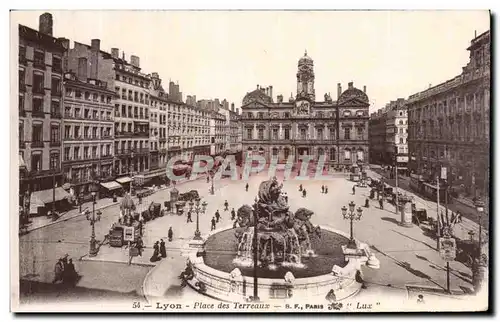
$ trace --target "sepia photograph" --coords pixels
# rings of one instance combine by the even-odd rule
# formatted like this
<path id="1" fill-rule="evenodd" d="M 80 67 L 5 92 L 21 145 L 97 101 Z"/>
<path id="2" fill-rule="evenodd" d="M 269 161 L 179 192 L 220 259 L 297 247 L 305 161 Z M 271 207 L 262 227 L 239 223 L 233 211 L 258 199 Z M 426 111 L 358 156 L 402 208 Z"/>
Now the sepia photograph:
<path id="1" fill-rule="evenodd" d="M 10 15 L 10 265 L 10 308 L 12 312 L 264 313 L 486 312 L 490 309 L 490 217 L 492 184 L 490 131 L 491 79 L 491 12 L 487 10 L 355 10 L 207 10 L 11 10 Z"/>

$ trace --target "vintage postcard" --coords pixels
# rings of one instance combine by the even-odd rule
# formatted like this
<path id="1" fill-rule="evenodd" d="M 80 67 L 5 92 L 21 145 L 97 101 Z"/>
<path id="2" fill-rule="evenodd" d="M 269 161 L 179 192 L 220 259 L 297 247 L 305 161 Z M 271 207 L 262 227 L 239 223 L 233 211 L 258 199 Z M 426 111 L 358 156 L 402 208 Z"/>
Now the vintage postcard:
<path id="1" fill-rule="evenodd" d="M 216 312 L 223 313 L 286 312 L 308 313 L 425 312 L 477 312 L 489 310 L 490 156 L 491 54 L 490 11 L 56 11 L 11 11 L 11 160 L 11 310 L 17 312 L 142 312 L 147 313 Z"/>

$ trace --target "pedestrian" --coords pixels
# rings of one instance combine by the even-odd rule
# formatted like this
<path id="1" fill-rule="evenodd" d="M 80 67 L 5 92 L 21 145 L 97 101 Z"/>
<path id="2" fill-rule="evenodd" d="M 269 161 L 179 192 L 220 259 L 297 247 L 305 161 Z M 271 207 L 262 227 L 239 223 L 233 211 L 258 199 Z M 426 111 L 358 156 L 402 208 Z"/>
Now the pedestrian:
<path id="1" fill-rule="evenodd" d="M 219 211 L 217 210 L 215 214 L 216 222 L 218 223 L 219 222 L 221 217 Z"/>
<path id="2" fill-rule="evenodd" d="M 160 246 L 159 248 L 160 252 L 162 258 L 166 258 L 167 256 L 166 252 L 166 248 L 165 243 L 163 239 L 161 239 Z"/>
<path id="3" fill-rule="evenodd" d="M 306 189 L 303 189 L 302 192 L 303 199 L 304 198 L 306 197 Z"/>
<path id="4" fill-rule="evenodd" d="M 192 215 L 191 211 L 190 209 L 187 213 L 187 223 L 192 222 L 193 222 L 191 217 Z"/>
<path id="5" fill-rule="evenodd" d="M 365 207 L 368 208 L 369 208 L 369 198 L 366 198 L 365 201 Z"/>
<path id="6" fill-rule="evenodd" d="M 63 283 L 66 284 L 73 284 L 73 286 L 77 276 L 77 274 L 72 259 L 69 259 L 69 260 L 63 273 Z"/>
<path id="7" fill-rule="evenodd" d="M 210 179 L 208 175 L 208 172 L 207 174 L 207 178 L 206 179 L 207 183 L 209 183 Z"/>
<path id="8" fill-rule="evenodd" d="M 245 187 L 246 191 L 247 193 L 249 188 L 248 182 Z"/>
<path id="9" fill-rule="evenodd" d="M 211 219 L 211 231 L 215 230 L 216 228 L 216 221 L 214 217 Z"/>
<path id="10" fill-rule="evenodd" d="M 136 243 L 136 247 L 138 250 L 138 254 L 140 255 L 137 255 L 142 257 L 142 252 L 144 247 L 143 242 L 141 237 L 139 236 L 137 239 Z"/>
<path id="11" fill-rule="evenodd" d="M 379 203 L 380 209 L 384 210 L 382 209 L 384 209 L 383 206 L 383 199 L 381 198 L 379 199 Z"/>
<path id="12" fill-rule="evenodd" d="M 229 210 L 228 207 L 228 202 L 229 201 L 225 200 L 224 205 L 225 209 L 224 207 L 224 211 L 228 211 Z"/>
<path id="13" fill-rule="evenodd" d="M 357 186 L 353 185 L 352 190 L 352 194 L 355 195 L 355 189 L 356 191 L 355 187 Z"/>
<path id="14" fill-rule="evenodd" d="M 57 282 L 62 280 L 63 278 L 63 273 L 64 269 L 62 259 L 60 258 L 56 263 L 54 269 L 54 278 L 52 282 L 54 284 Z"/>
<path id="15" fill-rule="evenodd" d="M 325 192 L 325 187 L 323 184 L 321 187 L 322 192 L 321 190 L 321 193 L 323 193 Z"/>
<path id="16" fill-rule="evenodd" d="M 169 242 L 171 242 L 173 238 L 173 231 L 171 225 L 168 231 L 168 236 Z"/>
<path id="17" fill-rule="evenodd" d="M 299 186 L 299 191 L 303 191 L 303 188 L 301 183 Z"/>
<path id="18" fill-rule="evenodd" d="M 151 262 L 155 262 L 159 260 L 159 243 L 157 240 L 153 246 L 154 250 L 152 257 L 150 259 Z"/>
<path id="19" fill-rule="evenodd" d="M 231 220 L 234 220 L 236 215 L 234 208 L 232 208 L 231 213 Z"/>

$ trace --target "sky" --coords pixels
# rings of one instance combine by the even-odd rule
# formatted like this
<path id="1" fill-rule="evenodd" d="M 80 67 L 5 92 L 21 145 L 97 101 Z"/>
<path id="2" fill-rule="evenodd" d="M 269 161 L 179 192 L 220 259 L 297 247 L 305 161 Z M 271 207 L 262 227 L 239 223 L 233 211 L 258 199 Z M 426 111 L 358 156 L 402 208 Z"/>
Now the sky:
<path id="1" fill-rule="evenodd" d="M 245 94 L 255 89 L 258 84 L 265 87 L 272 85 L 274 99 L 281 93 L 287 101 L 291 94 L 296 95 L 297 62 L 306 52 L 314 61 L 316 100 L 322 100 L 325 93 L 331 93 L 332 100 L 337 98 L 337 83 L 341 83 L 344 90 L 349 82 L 354 82 L 354 86 L 361 89 L 366 85 L 371 104 L 371 112 L 398 98 L 404 98 L 459 75 L 469 59 L 468 46 L 474 37 L 489 29 L 490 21 L 489 11 L 52 11 L 54 23 L 53 35 L 88 44 L 94 38 L 101 38 L 101 49 L 108 52 L 113 46 L 123 50 L 128 61 L 131 54 L 138 56 L 144 73 L 158 72 L 166 85 L 169 80 L 179 83 L 184 99 L 189 95 L 196 95 L 197 99 L 225 98 L 239 108 Z M 38 17 L 44 11 L 17 11 L 11 13 L 11 25 L 22 24 L 38 30 Z"/>

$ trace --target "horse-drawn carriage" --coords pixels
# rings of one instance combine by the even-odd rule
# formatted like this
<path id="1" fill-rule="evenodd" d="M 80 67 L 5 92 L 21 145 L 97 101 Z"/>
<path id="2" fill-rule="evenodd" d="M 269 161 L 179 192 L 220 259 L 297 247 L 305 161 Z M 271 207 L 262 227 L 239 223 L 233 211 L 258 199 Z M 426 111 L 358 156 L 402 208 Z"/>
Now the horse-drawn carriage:
<path id="1" fill-rule="evenodd" d="M 184 193 L 180 194 L 178 200 L 178 201 L 182 201 L 186 202 L 193 201 L 200 198 L 197 190 L 191 190 L 191 191 Z"/>

